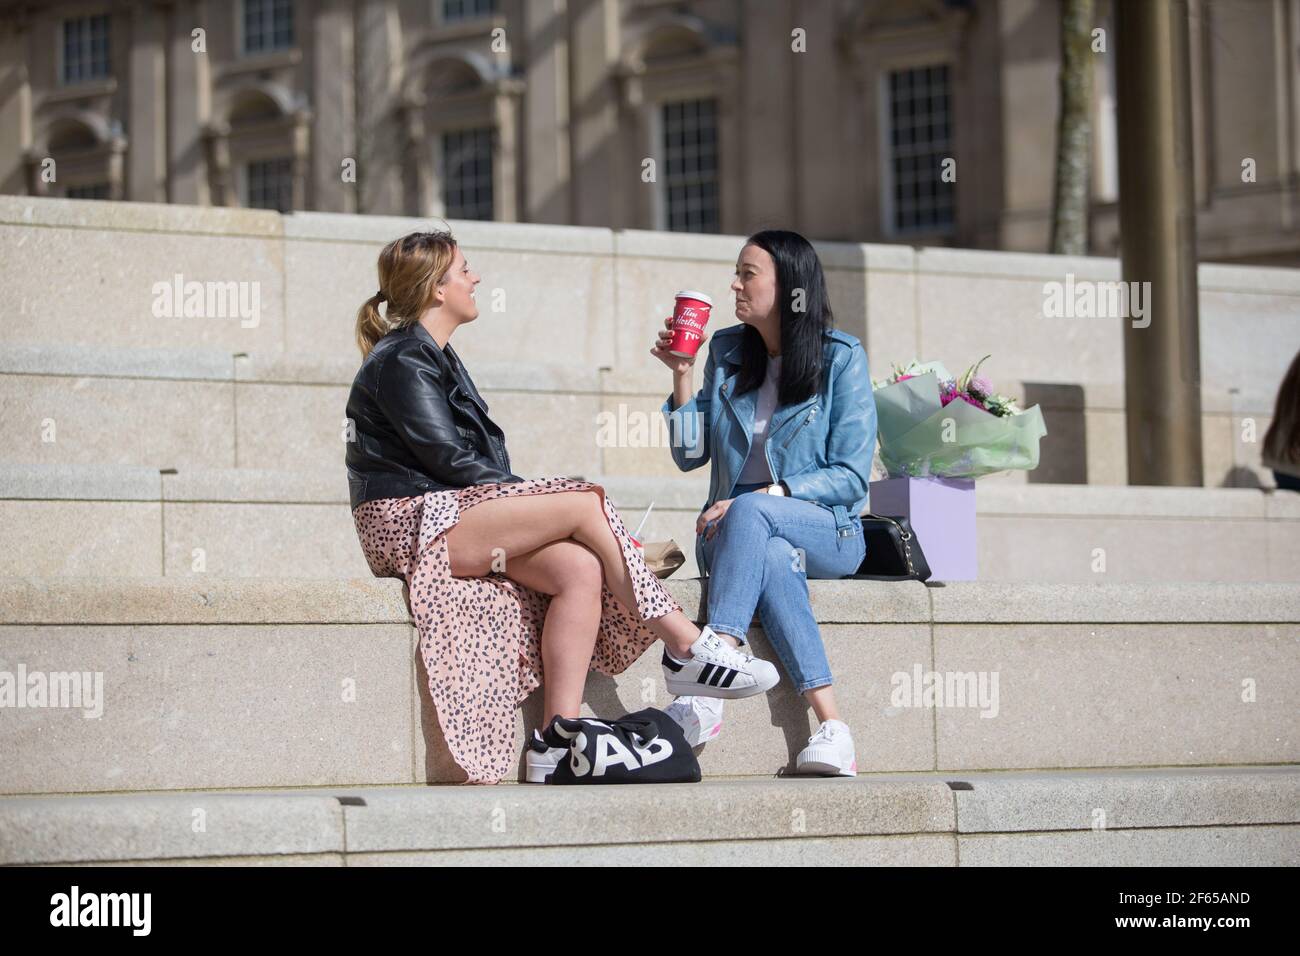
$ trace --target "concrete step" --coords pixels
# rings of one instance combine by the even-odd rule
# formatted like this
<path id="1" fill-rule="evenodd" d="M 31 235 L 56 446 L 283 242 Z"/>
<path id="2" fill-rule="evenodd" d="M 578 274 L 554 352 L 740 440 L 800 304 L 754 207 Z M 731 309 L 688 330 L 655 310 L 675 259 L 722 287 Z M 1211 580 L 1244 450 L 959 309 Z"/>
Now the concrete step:
<path id="1" fill-rule="evenodd" d="M 116 464 L 173 468 L 228 468 L 291 469 L 341 467 L 345 448 L 345 412 L 349 387 L 361 361 L 288 360 L 273 353 L 245 354 L 209 349 L 93 349 L 82 346 L 9 346 L 0 348 L 0 433 L 3 461 L 57 464 Z M 498 422 L 511 438 L 512 465 L 529 473 L 572 474 L 600 469 L 596 430 L 601 401 L 597 370 L 588 367 L 476 361 L 475 379 Z"/>
<path id="2" fill-rule="evenodd" d="M 943 866 L 1070 865 L 1078 866 L 1297 865 L 1300 861 L 1300 769 L 1292 767 L 1069 772 L 864 775 L 852 780 L 708 780 L 697 784 L 585 787 L 551 786 L 334 788 L 269 791 L 0 798 L 0 864 L 171 865 L 693 865 L 748 864 Z"/>
<path id="3" fill-rule="evenodd" d="M 0 794 L 315 786 L 393 785 L 461 780 L 439 736 L 401 583 L 395 580 L 210 579 L 0 579 L 0 678 L 18 687 L 80 673 L 91 696 L 11 708 L 0 725 Z M 1283 584 L 1018 585 L 973 583 L 928 588 L 915 582 L 812 581 L 812 603 L 834 672 L 843 716 L 855 733 L 860 769 L 872 772 L 951 771 L 1300 763 L 1300 724 L 1294 704 L 1300 685 L 1300 586 Z M 712 776 L 765 776 L 788 769 L 814 727 L 811 712 L 785 678 L 764 698 L 727 703 L 723 735 L 701 749 L 702 768 Z M 654 649 L 617 678 L 589 676 L 585 710 L 605 717 L 669 703 Z M 694 620 L 700 617 L 701 581 L 669 580 L 669 589 Z M 541 718 L 540 694 L 524 703 L 516 746 Z M 757 655 L 777 659 L 757 626 L 751 633 Z"/>
<path id="4" fill-rule="evenodd" d="M 342 462 L 346 398 L 360 359 L 289 358 L 280 352 L 233 353 L 211 348 L 119 348 L 76 345 L 0 345 L 0 463 L 147 465 L 160 468 L 243 468 L 297 470 L 338 466 Z M 659 408 L 671 388 L 666 369 L 497 361 L 490 347 L 463 353 L 495 419 L 504 429 L 518 474 L 588 474 L 675 477 L 681 474 L 671 460 L 668 431 Z M 982 484 L 1058 483 L 1115 485 L 1127 482 L 1123 387 L 1022 381 L 1001 383 L 1007 393 L 1042 407 L 1049 431 L 1041 443 L 1039 469 L 991 476 Z M 1206 388 L 1202 396 L 1205 479 L 1207 486 L 1274 487 L 1273 475 L 1259 465 L 1259 448 L 1271 412 L 1241 405 L 1237 396 Z"/>
<path id="5" fill-rule="evenodd" d="M 361 577 L 368 574 L 352 522 L 342 466 L 304 471 L 183 468 L 173 475 L 137 466 L 0 465 L 0 523 L 15 540 L 38 542 L 35 546 L 0 550 L 0 574 L 44 577 L 66 575 L 211 575 L 227 577 Z M 980 482 L 977 491 L 980 580 L 1052 583 L 1196 581 L 1217 582 L 1300 582 L 1300 494 L 1249 489 L 1208 489 L 1042 484 L 1003 485 Z M 708 491 L 704 469 L 671 478 L 586 474 L 606 487 L 629 528 L 635 530 L 651 503 L 655 504 L 643 531 L 644 540 L 676 540 L 687 558 L 677 577 L 698 576 L 694 550 L 695 519 Z"/>

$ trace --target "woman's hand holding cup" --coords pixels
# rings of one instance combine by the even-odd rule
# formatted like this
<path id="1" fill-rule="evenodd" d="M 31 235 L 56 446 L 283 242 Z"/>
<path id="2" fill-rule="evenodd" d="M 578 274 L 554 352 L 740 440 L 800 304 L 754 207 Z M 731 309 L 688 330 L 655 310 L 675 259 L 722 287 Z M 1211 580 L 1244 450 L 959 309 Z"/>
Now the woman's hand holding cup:
<path id="1" fill-rule="evenodd" d="M 673 354 L 668 350 L 673 338 L 673 316 L 668 316 L 664 322 L 665 328 L 659 332 L 656 345 L 651 349 L 651 353 L 658 358 L 673 371 L 675 376 L 682 376 L 689 375 L 695 362 L 696 356 L 684 357 Z M 707 338 L 706 334 L 701 341 L 701 345 Z"/>

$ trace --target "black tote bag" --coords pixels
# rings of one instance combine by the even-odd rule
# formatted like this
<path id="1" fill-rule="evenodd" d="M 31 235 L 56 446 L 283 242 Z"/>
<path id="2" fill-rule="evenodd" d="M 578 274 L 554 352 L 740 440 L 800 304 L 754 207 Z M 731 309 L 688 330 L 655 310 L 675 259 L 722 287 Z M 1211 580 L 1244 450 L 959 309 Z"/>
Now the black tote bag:
<path id="1" fill-rule="evenodd" d="M 554 732 L 569 742 L 569 753 L 556 767 L 548 780 L 552 785 L 602 785 L 609 784 L 699 782 L 702 776 L 699 764 L 680 726 L 667 714 L 655 708 L 648 708 L 610 721 L 598 718 L 555 718 L 551 726 Z"/>

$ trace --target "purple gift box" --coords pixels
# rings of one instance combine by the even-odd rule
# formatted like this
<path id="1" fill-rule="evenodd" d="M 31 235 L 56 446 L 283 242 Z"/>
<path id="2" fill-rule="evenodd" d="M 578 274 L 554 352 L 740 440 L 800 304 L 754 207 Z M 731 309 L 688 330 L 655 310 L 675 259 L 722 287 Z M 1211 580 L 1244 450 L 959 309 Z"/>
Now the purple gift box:
<path id="1" fill-rule="evenodd" d="M 961 581 L 977 579 L 978 556 L 976 526 L 975 479 L 925 478 L 899 477 L 870 482 L 868 510 L 877 515 L 904 516 L 908 518 L 932 571 L 931 581 Z"/>

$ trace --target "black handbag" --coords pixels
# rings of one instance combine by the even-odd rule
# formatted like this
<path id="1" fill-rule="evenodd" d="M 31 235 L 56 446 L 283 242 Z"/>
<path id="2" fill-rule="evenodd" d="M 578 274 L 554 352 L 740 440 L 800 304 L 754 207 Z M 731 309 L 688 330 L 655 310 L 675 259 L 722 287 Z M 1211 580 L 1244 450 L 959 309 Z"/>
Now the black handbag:
<path id="1" fill-rule="evenodd" d="M 931 571 L 919 541 L 907 517 L 877 515 L 868 513 L 861 516 L 866 549 L 864 558 L 856 573 L 847 576 L 854 579 L 889 581 L 908 580 L 928 581 Z"/>
<path id="2" fill-rule="evenodd" d="M 555 785 L 583 785 L 699 782 L 702 776 L 700 766 L 679 725 L 666 712 L 653 708 L 648 708 L 610 721 L 594 718 L 555 718 L 550 726 L 553 731 L 569 742 L 569 753 L 556 767 L 546 782 Z"/>

